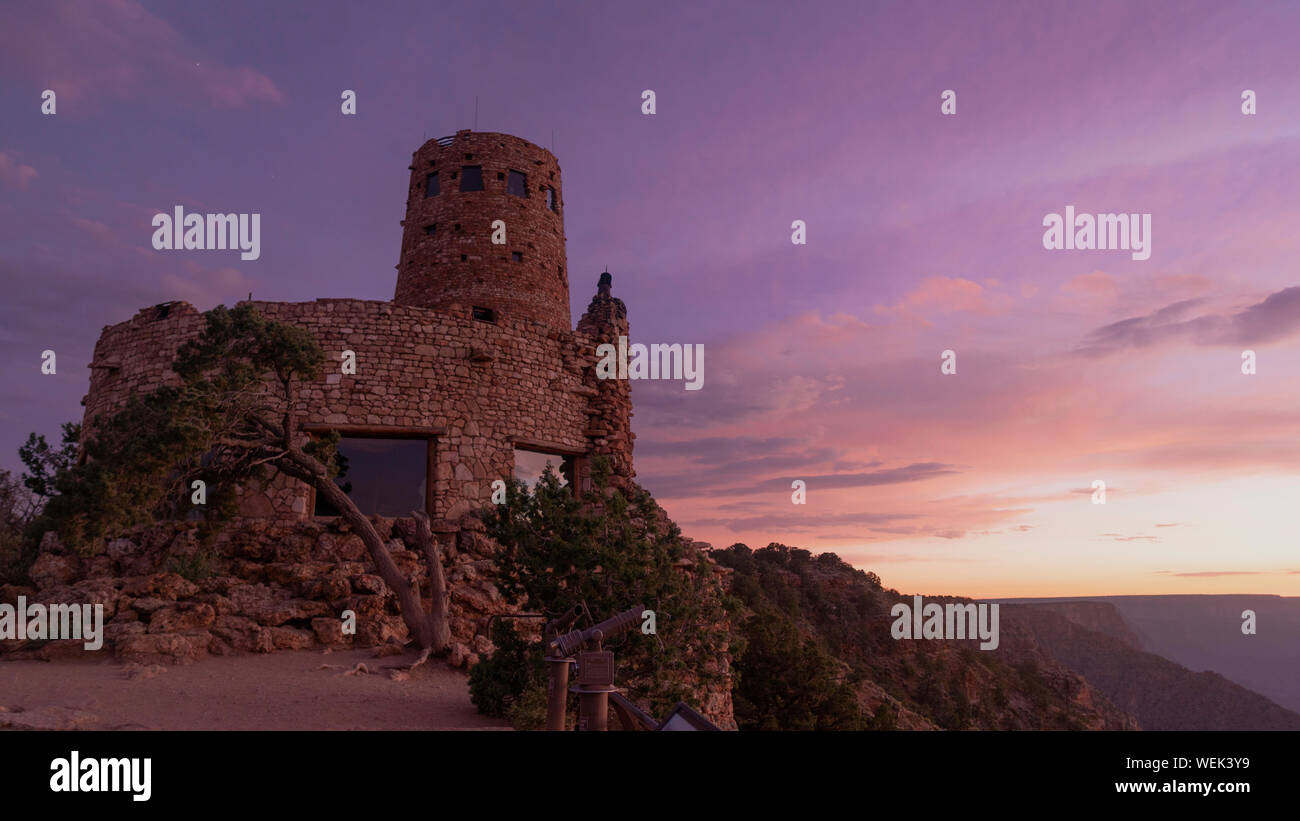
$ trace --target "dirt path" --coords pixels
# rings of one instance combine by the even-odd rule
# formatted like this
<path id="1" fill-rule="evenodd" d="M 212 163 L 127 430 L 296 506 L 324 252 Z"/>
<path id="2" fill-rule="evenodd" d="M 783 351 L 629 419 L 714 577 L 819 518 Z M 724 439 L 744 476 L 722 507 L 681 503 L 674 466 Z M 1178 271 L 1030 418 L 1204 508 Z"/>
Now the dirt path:
<path id="1" fill-rule="evenodd" d="M 39 729 L 93 729 L 230 730 L 263 729 L 353 730 L 504 729 L 506 723 L 479 715 L 469 700 L 466 676 L 434 660 L 420 667 L 405 681 L 390 680 L 386 666 L 410 662 L 402 657 L 374 658 L 371 650 L 353 650 L 323 654 L 319 651 L 282 652 L 234 657 L 211 657 L 190 665 L 159 667 L 124 666 L 116 662 L 72 660 L 0 662 L 0 727 Z M 360 662 L 371 671 L 369 675 L 344 675 Z"/>

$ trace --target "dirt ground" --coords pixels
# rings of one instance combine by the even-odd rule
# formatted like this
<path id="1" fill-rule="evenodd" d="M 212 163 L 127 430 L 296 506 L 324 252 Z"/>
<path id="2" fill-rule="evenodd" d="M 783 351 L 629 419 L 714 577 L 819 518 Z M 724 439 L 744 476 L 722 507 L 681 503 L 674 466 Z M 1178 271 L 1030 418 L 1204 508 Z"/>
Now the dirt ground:
<path id="1" fill-rule="evenodd" d="M 212 657 L 187 665 L 165 667 L 72 659 L 52 661 L 0 661 L 0 729 L 312 730 L 461 730 L 506 729 L 506 723 L 479 715 L 469 700 L 467 676 L 433 660 L 413 670 L 405 681 L 390 679 L 388 667 L 408 664 L 414 659 L 401 656 L 375 658 L 371 649 L 325 653 L 307 650 L 231 657 Z M 360 664 L 368 668 L 369 674 L 346 674 Z"/>

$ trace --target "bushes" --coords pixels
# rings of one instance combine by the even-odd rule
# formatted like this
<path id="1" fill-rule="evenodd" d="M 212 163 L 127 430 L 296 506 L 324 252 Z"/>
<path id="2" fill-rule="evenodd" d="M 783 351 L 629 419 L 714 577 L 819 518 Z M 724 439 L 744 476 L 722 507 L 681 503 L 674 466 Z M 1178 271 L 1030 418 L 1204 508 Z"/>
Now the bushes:
<path id="1" fill-rule="evenodd" d="M 774 730 L 854 730 L 866 728 L 867 723 L 858 706 L 853 688 L 839 679 L 840 670 L 834 659 L 813 640 L 802 638 L 795 624 L 779 611 L 764 606 L 745 622 L 746 649 L 737 662 L 737 682 L 733 694 L 737 723 L 741 729 Z"/>
<path id="2" fill-rule="evenodd" d="M 689 546 L 646 491 L 635 486 L 626 492 L 611 488 L 604 463 L 597 459 L 592 490 L 579 499 L 548 469 L 531 492 L 517 481 L 508 485 L 506 503 L 488 508 L 482 516 L 489 536 L 502 545 L 497 584 L 507 600 L 551 617 L 582 604 L 597 622 L 639 603 L 656 612 L 657 636 L 634 631 L 604 647 L 617 653 L 617 682 L 629 689 L 629 696 L 657 715 L 665 713 L 679 700 L 697 703 L 704 688 L 725 682 L 726 666 L 719 663 L 734 648 L 728 613 L 735 603 L 721 593 L 705 566 L 688 573 L 675 564 L 685 558 L 698 565 L 705 558 Z M 527 705 L 535 706 L 545 683 L 518 669 L 542 664 L 542 642 L 508 638 L 507 645 L 475 667 L 471 677 L 472 696 L 483 711 L 507 716 L 512 704 L 518 719 Z"/>
<path id="3" fill-rule="evenodd" d="M 490 657 L 483 659 L 471 669 L 469 683 L 471 701 L 483 715 L 507 719 L 518 729 L 540 729 L 544 724 L 546 708 L 546 678 L 545 663 L 537 645 L 522 638 L 509 621 L 498 620 L 493 622 L 492 639 L 497 649 Z"/>

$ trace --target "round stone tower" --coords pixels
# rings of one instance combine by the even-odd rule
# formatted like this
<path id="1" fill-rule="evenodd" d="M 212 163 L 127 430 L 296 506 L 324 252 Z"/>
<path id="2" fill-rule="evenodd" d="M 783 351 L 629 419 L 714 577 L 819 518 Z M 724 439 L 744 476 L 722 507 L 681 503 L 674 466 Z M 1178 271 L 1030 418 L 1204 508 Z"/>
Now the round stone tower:
<path id="1" fill-rule="evenodd" d="M 571 331 L 560 170 L 556 159 L 548 150 L 507 134 L 463 130 L 450 137 L 429 140 L 414 153 L 394 302 L 407 305 L 442 308 L 456 304 L 483 321 L 495 322 L 498 318 L 529 319 L 557 330 Z"/>

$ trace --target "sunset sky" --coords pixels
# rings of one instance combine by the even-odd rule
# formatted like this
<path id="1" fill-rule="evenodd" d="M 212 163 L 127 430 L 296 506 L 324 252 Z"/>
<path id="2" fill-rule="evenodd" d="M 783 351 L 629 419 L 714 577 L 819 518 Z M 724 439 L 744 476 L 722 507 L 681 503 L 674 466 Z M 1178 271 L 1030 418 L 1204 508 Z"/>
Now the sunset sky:
<path id="1" fill-rule="evenodd" d="M 778 542 L 836 553 L 902 591 L 986 597 L 1229 592 L 1300 595 L 1300 51 L 1300 5 L 1275 3 L 732 3 L 196 4 L 119 1 L 7 4 L 0 17 L 0 468 L 19 469 L 16 451 L 29 430 L 56 436 L 59 422 L 79 418 L 99 329 L 158 302 L 182 298 L 203 309 L 244 299 L 392 298 L 411 152 L 425 140 L 472 126 L 510 134 L 553 148 L 562 168 L 573 314 L 581 315 L 606 265 L 629 312 L 633 341 L 705 344 L 704 389 L 668 382 L 634 384 L 637 475 L 690 536 L 720 545 Z M 261 213 L 261 259 L 241 262 L 237 253 L 153 251 L 150 218 L 179 204 L 196 211 Z M 1144 262 L 1123 251 L 1046 251 L 1042 218 L 1070 205 L 1082 212 L 1151 213 L 1153 254 Z M 357 90 L 358 116 L 340 115 L 341 90 Z M 40 351 L 57 351 L 58 375 L 40 375 Z M 940 115 L 942 90 L 957 91 L 957 116 Z M 40 114 L 42 90 L 57 91 L 57 115 Z M 807 246 L 790 243 L 792 220 L 807 222 Z M 1242 89 L 1256 91 L 1258 114 L 1241 114 Z M 792 480 L 807 482 L 807 505 L 791 504 Z M 657 114 L 641 115 L 642 90 L 657 92 Z M 957 352 L 957 374 L 939 373 L 944 349 Z M 1256 351 L 1258 373 L 1242 374 L 1242 350 Z M 1095 479 L 1107 483 L 1106 505 L 1091 504 Z"/>

